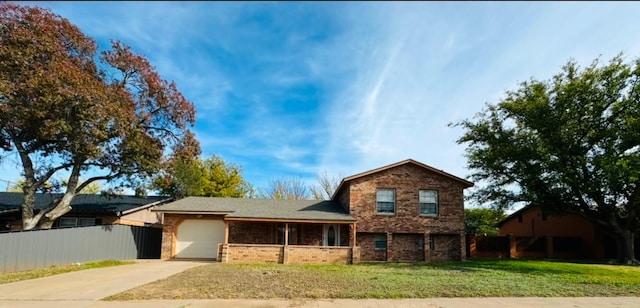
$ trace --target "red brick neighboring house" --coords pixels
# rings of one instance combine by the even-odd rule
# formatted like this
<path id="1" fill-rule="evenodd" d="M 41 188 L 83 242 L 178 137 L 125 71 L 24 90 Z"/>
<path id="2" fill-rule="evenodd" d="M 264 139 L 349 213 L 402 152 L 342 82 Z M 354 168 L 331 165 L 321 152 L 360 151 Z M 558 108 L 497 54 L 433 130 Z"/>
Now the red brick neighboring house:
<path id="1" fill-rule="evenodd" d="M 546 214 L 540 207 L 526 206 L 508 216 L 497 224 L 502 235 L 511 237 L 511 250 L 510 254 L 512 258 L 526 258 L 591 259 L 615 258 L 615 241 L 610 238 L 591 222 L 585 218 L 575 214 Z"/>
<path id="2" fill-rule="evenodd" d="M 224 262 L 321 263 L 338 263 L 349 264 L 364 261 L 407 261 L 464 260 L 465 256 L 463 189 L 474 185 L 470 182 L 410 159 L 342 179 L 331 200 L 323 201 L 303 200 L 272 200 L 190 197 L 158 207 L 155 211 L 163 212 L 164 218 L 162 258 L 202 258 L 215 259 Z"/>

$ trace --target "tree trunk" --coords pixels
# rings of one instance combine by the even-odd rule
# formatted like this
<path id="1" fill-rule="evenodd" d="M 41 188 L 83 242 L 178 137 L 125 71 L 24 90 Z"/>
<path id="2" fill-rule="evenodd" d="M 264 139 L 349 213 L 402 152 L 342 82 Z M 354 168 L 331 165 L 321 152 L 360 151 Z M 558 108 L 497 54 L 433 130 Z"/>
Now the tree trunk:
<path id="1" fill-rule="evenodd" d="M 72 199 L 74 198 L 75 194 L 67 192 L 62 198 L 58 200 L 53 209 L 45 214 L 40 220 L 39 225 L 40 229 L 50 229 L 56 219 L 63 215 L 67 213 L 72 209 L 69 205 L 70 205 Z"/>
<path id="2" fill-rule="evenodd" d="M 621 230 L 615 233 L 617 248 L 617 262 L 623 264 L 633 264 L 638 262 L 635 257 L 634 244 L 634 232 L 627 230 Z"/>

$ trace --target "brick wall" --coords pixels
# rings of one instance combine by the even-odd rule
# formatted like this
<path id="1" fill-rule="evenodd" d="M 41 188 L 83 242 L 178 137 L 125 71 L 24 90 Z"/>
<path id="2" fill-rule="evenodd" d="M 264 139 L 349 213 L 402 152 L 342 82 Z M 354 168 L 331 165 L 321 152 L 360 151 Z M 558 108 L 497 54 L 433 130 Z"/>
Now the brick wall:
<path id="1" fill-rule="evenodd" d="M 240 244 L 228 244 L 225 251 L 223 251 L 222 261 L 225 261 L 231 263 L 283 263 L 283 245 L 258 245 L 254 244 L 250 245 Z"/>
<path id="2" fill-rule="evenodd" d="M 431 234 L 434 242 L 434 248 L 431 252 L 431 260 L 461 260 L 462 258 L 461 252 L 460 248 L 461 244 L 460 236 L 453 234 Z"/>
<path id="3" fill-rule="evenodd" d="M 458 259 L 464 258 L 464 238 L 464 221 L 463 184 L 452 179 L 430 171 L 411 163 L 405 164 L 353 179 L 342 188 L 335 198 L 349 208 L 350 214 L 357 219 L 357 246 L 361 246 L 361 256 L 363 261 L 386 260 L 385 253 L 374 250 L 372 233 L 395 234 L 423 234 L 439 233 L 454 234 L 457 238 L 457 251 Z M 391 215 L 378 215 L 376 209 L 376 189 L 395 189 L 396 203 L 395 213 Z M 438 194 L 439 211 L 437 216 L 427 216 L 419 214 L 419 190 L 436 190 Z M 399 247 L 400 251 L 389 250 L 390 259 L 409 257 L 416 258 L 420 254 L 424 256 L 424 252 L 411 252 L 402 247 L 409 246 L 402 243 L 406 239 L 401 236 Z M 441 252 L 435 252 L 436 259 L 440 256 Z M 394 249 L 393 243 L 387 248 Z"/>
<path id="4" fill-rule="evenodd" d="M 273 237 L 274 227 L 273 223 L 247 222 L 234 222 L 229 222 L 229 243 L 248 244 L 274 244 L 275 240 Z"/>
<path id="5" fill-rule="evenodd" d="M 358 263 L 360 259 L 360 252 L 358 248 L 344 247 L 301 246 L 266 245 L 250 244 L 229 244 L 225 245 L 221 245 L 220 262 L 239 263 L 282 263 L 305 264 L 319 264 L 323 263 L 338 264 L 345 264 Z"/>
<path id="6" fill-rule="evenodd" d="M 360 261 L 386 261 L 386 250 L 375 250 L 374 241 L 376 235 L 379 234 L 371 233 L 362 233 L 358 232 L 356 236 L 357 242 L 361 252 L 360 255 Z M 387 235 L 381 233 L 380 235 Z"/>
<path id="7" fill-rule="evenodd" d="M 323 241 L 323 225 L 319 224 L 302 224 L 302 244 L 304 245 L 321 246 Z"/>
<path id="8" fill-rule="evenodd" d="M 300 264 L 312 263 L 313 264 L 327 263 L 336 264 L 351 264 L 351 257 L 352 249 L 349 247 L 343 247 L 299 246 L 285 246 L 287 263 Z"/>
<path id="9" fill-rule="evenodd" d="M 392 244 L 390 250 L 393 251 L 393 261 L 424 261 L 424 234 L 399 234 L 397 233 L 392 235 Z"/>

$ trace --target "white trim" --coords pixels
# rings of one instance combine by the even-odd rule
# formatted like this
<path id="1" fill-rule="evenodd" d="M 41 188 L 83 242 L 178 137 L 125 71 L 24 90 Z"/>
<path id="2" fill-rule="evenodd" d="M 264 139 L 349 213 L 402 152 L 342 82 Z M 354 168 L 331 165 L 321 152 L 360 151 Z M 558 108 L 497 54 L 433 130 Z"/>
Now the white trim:
<path id="1" fill-rule="evenodd" d="M 334 245 L 330 245 L 333 246 L 340 246 L 340 224 L 326 224 L 324 225 L 323 226 L 323 246 L 330 246 L 328 242 L 328 231 L 330 227 L 333 227 L 334 229 L 335 234 Z"/>

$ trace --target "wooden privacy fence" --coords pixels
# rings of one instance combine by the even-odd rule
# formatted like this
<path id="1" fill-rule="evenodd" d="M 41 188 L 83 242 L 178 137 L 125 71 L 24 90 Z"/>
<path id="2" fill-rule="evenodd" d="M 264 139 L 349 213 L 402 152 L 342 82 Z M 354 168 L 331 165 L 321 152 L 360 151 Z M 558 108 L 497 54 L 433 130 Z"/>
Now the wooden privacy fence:
<path id="1" fill-rule="evenodd" d="M 544 258 L 567 259 L 579 259 L 588 257 L 585 253 L 581 237 L 565 237 L 543 236 L 532 237 L 508 235 L 494 236 L 483 236 L 467 235 L 466 239 L 467 249 L 467 257 L 490 258 Z"/>
<path id="2" fill-rule="evenodd" d="M 11 272 L 48 267 L 58 265 L 106 260 L 154 259 L 160 257 L 162 230 L 158 228 L 123 225 L 102 225 L 87 227 L 0 233 L 0 272 Z"/>

